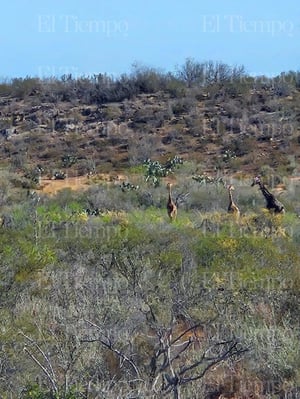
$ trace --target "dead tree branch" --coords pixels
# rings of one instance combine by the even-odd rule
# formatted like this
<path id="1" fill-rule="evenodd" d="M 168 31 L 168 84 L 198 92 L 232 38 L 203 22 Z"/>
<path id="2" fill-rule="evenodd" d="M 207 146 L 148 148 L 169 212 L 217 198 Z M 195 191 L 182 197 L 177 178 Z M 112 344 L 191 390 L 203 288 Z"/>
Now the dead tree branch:
<path id="1" fill-rule="evenodd" d="M 28 349 L 27 345 L 25 345 L 24 350 L 24 351 L 40 368 L 46 376 L 50 382 L 53 389 L 57 395 L 59 391 L 56 377 L 50 361 L 49 359 L 39 345 L 31 338 L 22 332 L 19 333 L 28 340 L 32 346 L 36 348 L 38 352 L 39 352 L 46 363 L 46 365 L 43 365 L 41 361 Z"/>
<path id="2" fill-rule="evenodd" d="M 175 377 L 166 376 L 167 384 L 163 388 L 163 395 L 165 396 L 173 391 L 174 393 L 174 398 L 178 398 L 178 387 L 186 384 L 200 379 L 204 377 L 208 370 L 214 366 L 226 360 L 235 356 L 239 356 L 248 351 L 248 348 L 239 347 L 239 341 L 235 339 L 217 343 L 213 345 L 206 351 L 205 351 L 197 361 L 190 365 L 182 368 L 177 371 Z M 187 372 L 195 371 L 195 375 L 186 376 Z M 208 354 L 217 349 L 217 354 L 208 356 Z M 201 371 L 197 372 L 196 369 L 200 366 L 204 367 Z M 221 346 L 222 348 L 220 353 L 220 350 Z"/>
<path id="3" fill-rule="evenodd" d="M 85 321 L 91 326 L 94 327 L 99 331 L 102 336 L 103 337 L 99 337 L 90 339 L 84 339 L 79 342 L 83 342 L 88 343 L 95 342 L 99 342 L 105 347 L 113 352 L 124 362 L 126 362 L 131 366 L 135 373 L 138 378 L 140 378 L 140 373 L 137 367 L 133 361 L 127 356 L 122 352 L 116 348 L 110 338 L 105 335 L 101 330 L 101 327 L 100 327 L 96 324 L 88 320 Z"/>

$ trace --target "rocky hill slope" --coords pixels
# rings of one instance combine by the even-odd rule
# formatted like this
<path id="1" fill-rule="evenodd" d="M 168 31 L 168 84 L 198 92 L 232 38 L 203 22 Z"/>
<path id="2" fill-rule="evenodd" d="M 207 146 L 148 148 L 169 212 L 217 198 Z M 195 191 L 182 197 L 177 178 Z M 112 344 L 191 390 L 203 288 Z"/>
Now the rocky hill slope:
<path id="1" fill-rule="evenodd" d="M 232 94 L 228 88 L 189 88 L 176 95 L 163 89 L 152 93 L 141 93 L 129 96 L 120 101 L 87 102 L 75 94 L 54 99 L 42 91 L 31 88 L 30 92 L 21 96 L 9 94 L 0 96 L 0 161 L 2 165 L 20 169 L 42 165 L 47 174 L 51 175 L 54 170 L 66 169 L 69 175 L 81 175 L 95 171 L 108 172 L 140 164 L 147 158 L 163 160 L 175 155 L 197 162 L 205 170 L 213 171 L 218 169 L 227 170 L 231 172 L 257 173 L 263 169 L 282 175 L 290 175 L 299 173 L 297 166 L 300 154 L 300 91 L 296 88 L 291 88 L 284 93 L 276 91 L 272 85 L 256 87 L 253 84 L 236 89 Z"/>

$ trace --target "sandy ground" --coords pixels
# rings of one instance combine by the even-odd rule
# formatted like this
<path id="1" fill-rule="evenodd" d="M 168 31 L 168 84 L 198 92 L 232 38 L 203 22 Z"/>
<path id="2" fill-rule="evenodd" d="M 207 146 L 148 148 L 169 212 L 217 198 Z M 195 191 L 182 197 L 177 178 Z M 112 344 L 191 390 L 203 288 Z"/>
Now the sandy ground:
<path id="1" fill-rule="evenodd" d="M 84 190 L 88 188 L 88 178 L 86 177 L 72 177 L 62 180 L 42 179 L 40 185 L 40 190 L 44 193 L 51 195 L 55 195 L 60 190 L 68 188 L 72 190 Z"/>
<path id="2" fill-rule="evenodd" d="M 128 180 L 127 176 L 123 175 L 98 174 L 89 178 L 87 176 L 73 177 L 69 177 L 63 180 L 42 179 L 40 185 L 40 189 L 43 193 L 51 195 L 55 195 L 59 191 L 67 188 L 75 191 L 80 190 L 85 190 L 93 184 L 96 184 L 100 182 L 112 183 L 118 184 L 123 181 L 127 181 Z"/>

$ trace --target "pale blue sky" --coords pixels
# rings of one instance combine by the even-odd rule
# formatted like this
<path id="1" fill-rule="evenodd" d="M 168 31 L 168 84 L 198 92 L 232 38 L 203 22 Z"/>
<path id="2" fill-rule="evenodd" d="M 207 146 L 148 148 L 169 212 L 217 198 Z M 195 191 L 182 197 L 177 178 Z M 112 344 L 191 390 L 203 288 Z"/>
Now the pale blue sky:
<path id="1" fill-rule="evenodd" d="M 133 0 L 50 0 L 4 0 L 1 5 L 0 44 L 1 53 L 0 78 L 35 76 L 44 77 L 72 73 L 74 77 L 102 73 L 117 75 L 130 72 L 132 64 L 136 62 L 165 71 L 174 71 L 177 65 L 182 65 L 187 57 L 191 57 L 200 62 L 209 60 L 220 61 L 233 65 L 244 65 L 248 73 L 256 75 L 265 74 L 270 76 L 287 70 L 300 70 L 300 6 L 298 0 L 274 1 L 208 0 L 204 2 L 200 0 L 173 1 L 167 0 L 152 0 L 148 2 Z"/>

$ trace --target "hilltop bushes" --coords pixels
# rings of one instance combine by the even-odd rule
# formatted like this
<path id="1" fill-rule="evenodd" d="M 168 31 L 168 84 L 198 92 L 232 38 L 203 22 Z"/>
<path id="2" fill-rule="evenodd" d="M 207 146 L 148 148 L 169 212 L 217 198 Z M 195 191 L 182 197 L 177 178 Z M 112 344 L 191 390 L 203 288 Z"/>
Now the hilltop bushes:
<path id="1" fill-rule="evenodd" d="M 42 78 L 34 77 L 18 78 L 2 82 L 0 86 L 0 93 L 18 98 L 38 97 L 44 102 L 73 101 L 78 100 L 85 104 L 100 104 L 121 101 L 132 98 L 138 94 L 165 91 L 176 97 L 181 97 L 186 93 L 185 88 L 193 88 L 204 89 L 203 93 L 199 90 L 198 95 L 211 91 L 212 96 L 214 92 L 218 97 L 222 96 L 235 97 L 245 92 L 245 88 L 273 87 L 274 93 L 279 96 L 285 96 L 289 94 L 291 87 L 298 88 L 299 84 L 299 72 L 293 72 L 283 73 L 274 79 L 263 77 L 258 79 L 248 76 L 243 66 L 231 66 L 224 63 L 210 61 L 200 62 L 188 57 L 183 65 L 177 67 L 175 72 L 164 72 L 157 69 L 134 63 L 131 74 L 123 74 L 118 77 L 113 77 L 106 74 L 100 74 L 87 77 L 75 77 L 70 74 L 66 74 L 60 77 L 52 77 Z"/>

